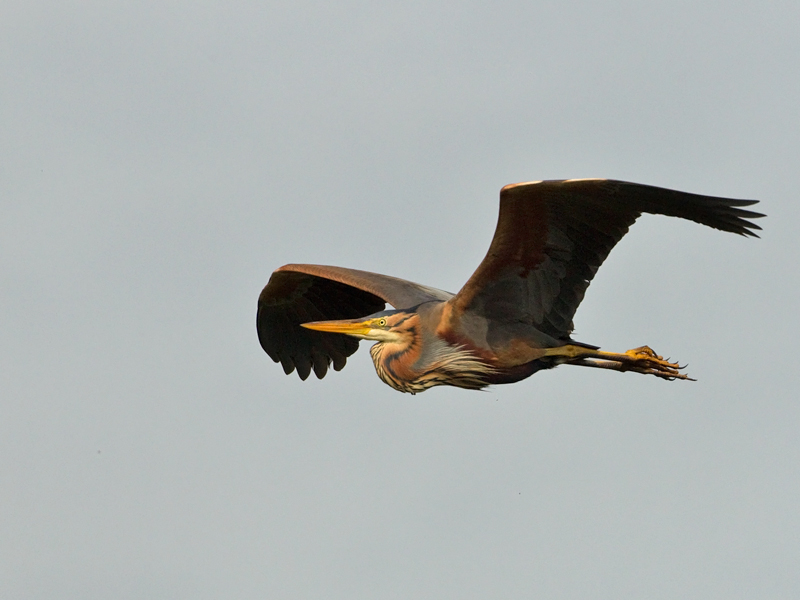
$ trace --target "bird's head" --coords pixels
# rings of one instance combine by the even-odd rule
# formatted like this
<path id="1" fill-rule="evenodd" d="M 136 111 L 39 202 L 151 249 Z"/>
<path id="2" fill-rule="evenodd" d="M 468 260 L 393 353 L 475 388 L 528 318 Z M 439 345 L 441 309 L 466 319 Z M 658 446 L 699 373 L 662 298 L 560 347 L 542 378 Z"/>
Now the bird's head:
<path id="1" fill-rule="evenodd" d="M 359 319 L 312 322 L 302 324 L 302 327 L 323 332 L 344 334 L 358 338 L 377 341 L 369 351 L 379 377 L 389 385 L 401 391 L 415 393 L 422 390 L 426 387 L 417 383 L 420 375 L 415 365 L 423 349 L 420 333 L 420 316 L 416 311 L 384 311 Z"/>
<path id="2" fill-rule="evenodd" d="M 418 319 L 418 313 L 398 310 L 378 312 L 365 318 L 343 320 L 321 321 L 300 324 L 305 328 L 324 332 L 344 334 L 358 338 L 393 344 L 400 344 L 409 343 L 414 336 L 416 323 Z"/>

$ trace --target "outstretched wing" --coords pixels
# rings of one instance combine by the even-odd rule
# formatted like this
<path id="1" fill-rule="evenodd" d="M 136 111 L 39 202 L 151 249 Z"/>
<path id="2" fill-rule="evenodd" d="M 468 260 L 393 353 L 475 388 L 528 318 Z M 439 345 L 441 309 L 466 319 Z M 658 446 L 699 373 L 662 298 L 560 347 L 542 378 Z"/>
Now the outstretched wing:
<path id="1" fill-rule="evenodd" d="M 486 256 L 475 272 L 451 302 L 456 315 L 470 311 L 499 322 L 524 322 L 557 339 L 567 338 L 572 330 L 572 318 L 592 278 L 611 250 L 643 212 L 685 218 L 714 228 L 747 236 L 755 236 L 760 227 L 748 220 L 764 215 L 740 208 L 758 202 L 753 200 L 738 200 L 685 193 L 656 187 L 604 179 L 546 181 L 508 185 L 501 190 L 499 220 L 491 245 Z"/>
<path id="2" fill-rule="evenodd" d="M 281 363 L 287 375 L 296 369 L 301 379 L 305 380 L 313 369 L 318 378 L 324 377 L 330 365 L 337 371 L 345 367 L 346 359 L 358 349 L 358 339 L 345 335 L 321 332 L 299 327 L 300 323 L 322 320 L 351 319 L 369 315 L 384 309 L 387 302 L 396 308 L 409 308 L 431 300 L 445 301 L 453 297 L 450 293 L 389 276 L 345 268 L 314 265 L 285 265 L 274 272 L 258 299 L 257 330 L 261 346 L 274 361 Z"/>

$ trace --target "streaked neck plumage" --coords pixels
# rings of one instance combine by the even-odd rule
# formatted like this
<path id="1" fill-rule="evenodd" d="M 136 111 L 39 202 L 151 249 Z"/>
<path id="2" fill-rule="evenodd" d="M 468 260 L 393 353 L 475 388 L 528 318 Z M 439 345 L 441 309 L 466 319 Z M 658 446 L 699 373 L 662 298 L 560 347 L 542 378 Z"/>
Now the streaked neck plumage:
<path id="1" fill-rule="evenodd" d="M 386 383 L 399 391 L 414 394 L 438 385 L 449 385 L 469 389 L 482 389 L 488 385 L 488 378 L 497 371 L 464 346 L 451 345 L 436 335 L 435 328 L 421 327 L 421 321 L 426 315 L 415 312 L 406 314 L 397 323 L 393 324 L 392 331 L 398 334 L 395 340 L 379 342 L 371 347 L 370 352 L 378 375 Z"/>

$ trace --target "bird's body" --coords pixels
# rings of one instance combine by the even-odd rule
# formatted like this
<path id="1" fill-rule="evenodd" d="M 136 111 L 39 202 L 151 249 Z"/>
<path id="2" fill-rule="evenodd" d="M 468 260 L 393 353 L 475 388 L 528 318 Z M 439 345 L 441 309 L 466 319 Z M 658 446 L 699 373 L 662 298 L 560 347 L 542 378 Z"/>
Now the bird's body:
<path id="1" fill-rule="evenodd" d="M 339 371 L 362 338 L 378 342 L 370 349 L 376 370 L 383 381 L 399 391 L 416 393 L 439 384 L 479 390 L 489 384 L 514 383 L 542 369 L 565 363 L 653 374 L 666 379 L 688 379 L 675 363 L 665 361 L 646 346 L 620 354 L 604 352 L 571 339 L 573 315 L 598 267 L 641 212 L 681 217 L 723 230 L 753 237 L 758 226 L 748 220 L 762 215 L 740 208 L 756 201 L 710 197 L 622 182 L 598 179 L 536 182 L 506 186 L 502 191 L 498 226 L 486 257 L 457 295 L 388 276 L 344 268 L 313 265 L 287 265 L 276 270 L 259 298 L 257 328 L 263 349 L 289 373 L 296 369 L 303 380 L 313 371 L 321 379 L 331 364 Z M 396 308 L 386 312 L 386 302 Z"/>

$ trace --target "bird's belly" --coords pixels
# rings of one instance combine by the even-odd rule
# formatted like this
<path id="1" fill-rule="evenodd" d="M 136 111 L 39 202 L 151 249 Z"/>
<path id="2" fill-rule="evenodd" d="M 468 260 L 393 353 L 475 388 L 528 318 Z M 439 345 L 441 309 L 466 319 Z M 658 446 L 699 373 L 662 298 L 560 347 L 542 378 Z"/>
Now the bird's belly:
<path id="1" fill-rule="evenodd" d="M 497 370 L 486 378 L 487 384 L 506 384 L 518 382 L 529 377 L 539 371 L 545 369 L 553 368 L 555 365 L 552 361 L 546 360 L 539 360 L 538 359 L 530 362 L 509 367 L 495 369 Z"/>

